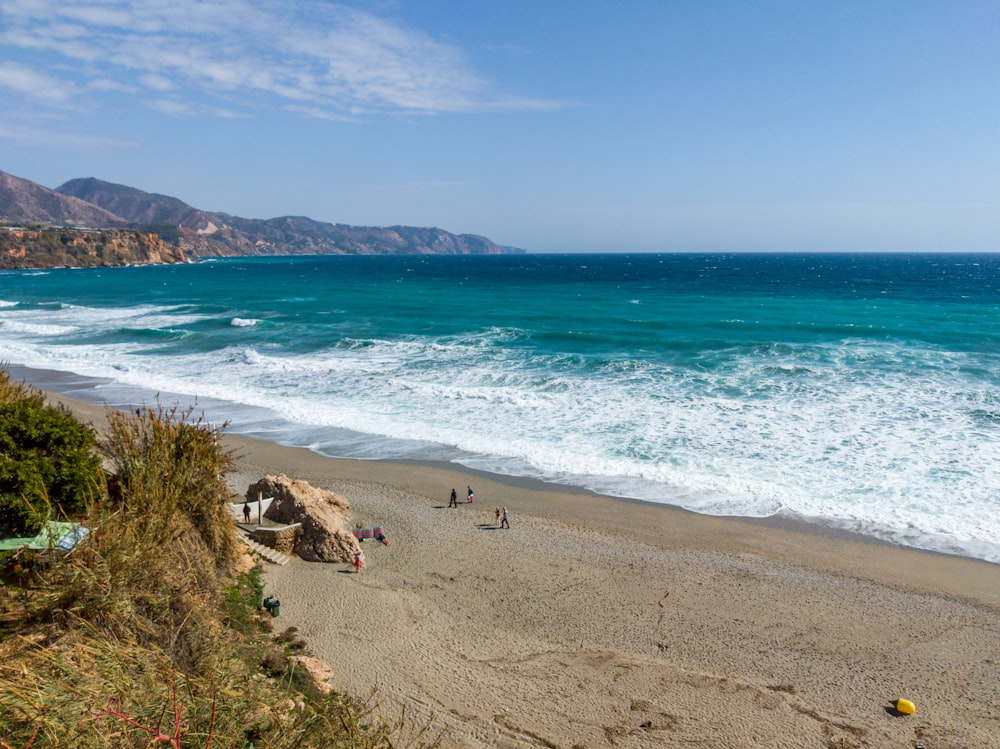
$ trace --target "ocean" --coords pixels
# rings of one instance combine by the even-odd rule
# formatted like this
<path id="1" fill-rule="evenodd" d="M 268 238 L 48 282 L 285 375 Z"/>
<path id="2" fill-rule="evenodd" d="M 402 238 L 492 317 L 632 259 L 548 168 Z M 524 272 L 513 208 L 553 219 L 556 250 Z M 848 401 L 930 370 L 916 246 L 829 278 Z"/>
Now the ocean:
<path id="1" fill-rule="evenodd" d="M 1000 563 L 1000 255 L 928 254 L 604 254 L 473 256 L 341 256 L 226 259 L 186 265 L 0 272 L 0 362 L 43 387 L 121 408 L 143 405 L 190 406 L 213 423 L 229 422 L 229 431 L 342 457 L 450 462 L 505 476 L 534 478 L 707 514 L 798 519 L 899 544 Z"/>

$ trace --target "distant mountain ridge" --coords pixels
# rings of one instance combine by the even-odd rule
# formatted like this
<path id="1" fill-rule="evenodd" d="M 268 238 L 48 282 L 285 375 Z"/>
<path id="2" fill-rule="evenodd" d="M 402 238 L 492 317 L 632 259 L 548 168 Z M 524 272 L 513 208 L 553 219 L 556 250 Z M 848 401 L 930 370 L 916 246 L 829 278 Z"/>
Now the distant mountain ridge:
<path id="1" fill-rule="evenodd" d="M 95 178 L 77 178 L 69 181 L 53 190 L 60 194 L 77 198 L 98 206 L 130 222 L 142 224 L 178 224 L 196 229 L 205 221 L 208 214 L 192 207 L 177 198 L 143 191 L 135 188 L 102 181 Z"/>
<path id="2" fill-rule="evenodd" d="M 27 180 L 0 171 L 0 220 L 37 224 L 79 224 L 106 227 L 124 227 L 128 222 L 110 211 L 74 196 L 64 195 Z"/>
<path id="3" fill-rule="evenodd" d="M 67 225 L 94 228 L 124 228 L 155 233 L 168 244 L 179 248 L 187 258 L 222 256 L 324 254 L 498 254 L 524 252 L 516 248 L 502 247 L 485 237 L 471 234 L 453 234 L 442 229 L 401 226 L 383 227 L 366 227 L 326 223 L 305 217 L 287 216 L 269 219 L 251 219 L 197 209 L 176 198 L 92 178 L 73 179 L 52 190 L 24 179 L 0 172 L 0 220 L 14 223 Z"/>
<path id="4" fill-rule="evenodd" d="M 105 209 L 133 224 L 148 226 L 179 226 L 178 244 L 185 250 L 200 256 L 313 254 L 501 254 L 504 250 L 487 238 L 468 234 L 456 235 L 441 229 L 396 226 L 392 227 L 362 227 L 322 222 L 305 217 L 287 216 L 269 219 L 252 219 L 195 209 L 176 198 L 90 178 L 72 180 L 56 188 L 55 192 L 81 199 Z"/>

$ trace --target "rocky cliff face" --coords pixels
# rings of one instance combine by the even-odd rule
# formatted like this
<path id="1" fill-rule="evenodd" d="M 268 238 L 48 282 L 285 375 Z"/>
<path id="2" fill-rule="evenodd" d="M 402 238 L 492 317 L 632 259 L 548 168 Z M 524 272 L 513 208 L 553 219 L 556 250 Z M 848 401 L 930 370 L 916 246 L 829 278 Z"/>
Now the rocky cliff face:
<path id="1" fill-rule="evenodd" d="M 186 258 L 182 250 L 166 243 L 154 233 L 113 229 L 95 230 L 6 227 L 0 226 L 0 268 L 107 267 L 141 264 L 186 262 Z"/>

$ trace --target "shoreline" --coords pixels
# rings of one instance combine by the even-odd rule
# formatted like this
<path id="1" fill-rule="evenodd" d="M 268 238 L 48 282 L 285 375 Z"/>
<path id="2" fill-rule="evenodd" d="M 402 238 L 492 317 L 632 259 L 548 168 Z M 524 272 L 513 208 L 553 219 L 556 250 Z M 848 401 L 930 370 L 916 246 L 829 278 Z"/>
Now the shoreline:
<path id="1" fill-rule="evenodd" d="M 473 485 L 478 499 L 473 503 L 478 510 L 491 510 L 499 503 L 515 512 L 555 522 L 572 521 L 572 525 L 592 532 L 614 534 L 659 548 L 752 554 L 775 562 L 803 565 L 817 571 L 851 575 L 868 580 L 936 592 L 947 586 L 953 595 L 1000 608 L 1000 565 L 978 559 L 901 546 L 863 535 L 803 522 L 703 515 L 681 508 L 658 503 L 604 496 L 591 491 L 530 479 L 507 481 L 502 477 L 461 467 L 415 461 L 362 460 L 322 456 L 302 447 L 288 446 L 239 435 L 225 435 L 225 440 L 240 456 L 268 455 L 267 463 L 245 457 L 236 461 L 242 474 L 250 466 L 284 472 L 295 479 L 296 473 L 330 475 L 346 480 L 383 485 L 428 500 L 435 508 L 447 508 L 449 489 L 458 490 L 460 506 L 464 506 L 464 486 Z"/>
<path id="2" fill-rule="evenodd" d="M 827 522 L 777 515 L 761 517 L 738 515 L 707 515 L 670 503 L 601 494 L 593 490 L 534 478 L 495 473 L 458 464 L 432 460 L 342 458 L 322 455 L 302 446 L 282 445 L 291 449 L 301 449 L 327 460 L 423 467 L 433 470 L 450 471 L 472 479 L 489 481 L 518 490 L 538 490 L 577 496 L 600 497 L 608 501 L 649 507 L 704 518 L 712 518 L 854 542 L 907 550 L 950 558 L 965 559 L 991 564 L 1000 564 L 969 555 L 946 551 L 909 546 L 877 536 L 843 528 Z M 65 394 L 53 388 L 76 382 L 86 386 L 98 383 L 99 379 L 56 370 L 38 369 L 21 365 L 7 365 L 14 379 L 22 379 L 29 383 L 42 382 L 37 386 L 55 400 L 63 399 L 76 410 L 90 406 L 99 411 L 108 406 L 93 400 Z M 238 437 L 245 440 L 275 444 L 263 438 L 227 433 L 226 437 Z"/>
<path id="3" fill-rule="evenodd" d="M 264 474 L 282 473 L 347 497 L 355 525 L 385 525 L 391 546 L 365 545 L 367 568 L 357 576 L 345 565 L 292 561 L 285 566 L 265 565 L 265 591 L 283 602 L 275 632 L 294 627 L 314 655 L 332 666 L 334 688 L 363 699 L 370 694 L 390 721 L 405 713 L 412 732 L 428 721 L 446 749 L 562 747 L 791 746 L 878 748 L 889 746 L 988 746 L 998 733 L 995 645 L 1000 625 L 1000 565 L 890 545 L 622 500 L 555 485 L 513 483 L 455 466 L 328 458 L 304 449 L 228 434 L 223 438 L 236 459 L 229 486 L 239 495 Z M 48 392 L 49 398 L 99 426 L 105 407 Z M 467 483 L 475 489 L 475 503 L 447 508 L 452 486 L 463 496 Z M 918 713 L 904 718 L 891 707 L 901 696 L 914 701 Z M 511 509 L 511 529 L 496 529 L 494 507 Z"/>

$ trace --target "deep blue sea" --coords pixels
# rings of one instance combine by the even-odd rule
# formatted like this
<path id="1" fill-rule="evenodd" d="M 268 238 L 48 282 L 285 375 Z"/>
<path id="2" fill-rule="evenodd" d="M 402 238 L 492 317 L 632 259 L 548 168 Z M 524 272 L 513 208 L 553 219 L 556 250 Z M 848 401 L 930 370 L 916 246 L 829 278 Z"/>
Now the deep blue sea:
<path id="1" fill-rule="evenodd" d="M 123 408 L 139 404 L 192 405 L 214 422 L 231 421 L 230 430 L 337 456 L 448 461 L 499 474 L 537 478 L 716 515 L 785 516 L 849 530 L 901 544 L 1000 562 L 1000 255 L 826 254 L 594 255 L 235 258 L 191 265 L 0 272 L 0 362 L 73 374 L 42 385 Z"/>

